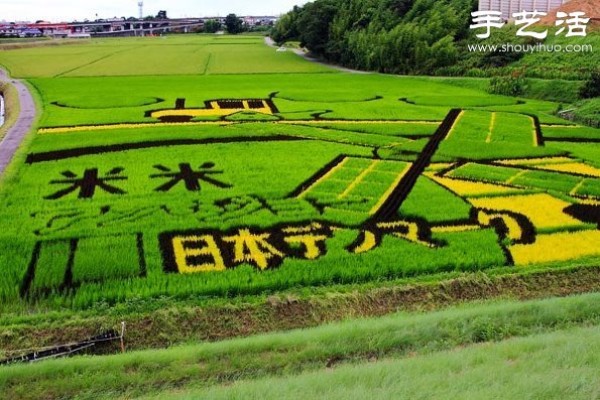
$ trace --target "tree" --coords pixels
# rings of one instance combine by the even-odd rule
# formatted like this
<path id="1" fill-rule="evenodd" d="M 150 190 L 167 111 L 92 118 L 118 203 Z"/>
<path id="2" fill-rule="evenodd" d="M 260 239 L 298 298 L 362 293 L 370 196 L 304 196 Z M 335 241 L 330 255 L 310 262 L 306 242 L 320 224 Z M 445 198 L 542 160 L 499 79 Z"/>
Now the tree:
<path id="1" fill-rule="evenodd" d="M 321 56 L 325 55 L 330 33 L 330 26 L 334 18 L 339 7 L 338 0 L 323 0 L 311 3 L 307 3 L 304 7 L 303 11 L 300 15 L 298 22 L 298 26 L 302 28 L 300 35 L 301 45 L 306 47 L 312 52 Z"/>
<path id="2" fill-rule="evenodd" d="M 295 9 L 280 18 L 271 35 L 274 40 L 279 43 L 294 39 L 298 40 L 313 53 L 330 61 L 354 68 L 391 73 L 417 74 L 432 73 L 439 69 L 453 66 L 459 58 L 458 41 L 463 40 L 470 34 L 470 14 L 477 2 L 472 0 L 315 0 Z M 491 63 L 504 62 L 504 60 L 489 59 Z"/>
<path id="3" fill-rule="evenodd" d="M 205 21 L 204 26 L 204 32 L 207 33 L 215 33 L 221 30 L 221 24 L 218 20 L 212 19 L 210 19 Z"/>
<path id="4" fill-rule="evenodd" d="M 299 6 L 294 6 L 293 10 L 282 16 L 277 22 L 273 28 L 271 33 L 271 37 L 277 44 L 281 45 L 288 41 L 293 40 L 299 40 L 299 32 L 297 24 L 298 19 L 302 10 Z"/>
<path id="5" fill-rule="evenodd" d="M 243 23 L 241 19 L 237 17 L 237 15 L 232 13 L 232 14 L 227 15 L 225 19 L 225 25 L 229 34 L 237 34 L 242 32 L 243 30 Z"/>
<path id="6" fill-rule="evenodd" d="M 403 16 L 409 11 L 412 6 L 414 2 L 414 0 L 391 0 L 389 6 L 398 16 Z"/>

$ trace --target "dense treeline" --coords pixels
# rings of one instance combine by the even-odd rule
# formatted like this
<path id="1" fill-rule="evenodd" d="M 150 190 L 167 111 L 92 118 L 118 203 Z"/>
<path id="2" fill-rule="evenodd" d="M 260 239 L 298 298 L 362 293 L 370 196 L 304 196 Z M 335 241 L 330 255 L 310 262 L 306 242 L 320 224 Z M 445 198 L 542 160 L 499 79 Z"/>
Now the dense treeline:
<path id="1" fill-rule="evenodd" d="M 409 73 L 428 74 L 441 67 L 453 65 L 459 57 L 457 42 L 468 36 L 471 19 L 470 13 L 476 8 L 477 0 L 317 0 L 302 7 L 296 7 L 282 18 L 274 29 L 272 35 L 274 40 L 281 43 L 290 40 L 298 40 L 313 53 L 330 61 L 355 68 L 391 73 L 411 74 Z"/>
<path id="2" fill-rule="evenodd" d="M 272 38 L 279 43 L 297 40 L 313 54 L 330 62 L 357 69 L 377 71 L 386 73 L 484 77 L 521 75 L 528 78 L 534 77 L 552 79 L 587 80 L 600 63 L 599 52 L 581 52 L 575 53 L 514 51 L 469 51 L 469 45 L 534 45 L 538 43 L 538 39 L 518 36 L 514 25 L 492 30 L 491 37 L 481 41 L 474 34 L 482 32 L 469 29 L 472 22 L 471 12 L 477 9 L 477 0 L 316 0 L 301 7 L 296 7 L 281 18 L 272 31 Z M 568 38 L 550 33 L 544 43 L 551 45 L 586 44 L 595 49 L 600 45 L 600 35 L 597 30 L 590 27 L 586 38 Z"/>

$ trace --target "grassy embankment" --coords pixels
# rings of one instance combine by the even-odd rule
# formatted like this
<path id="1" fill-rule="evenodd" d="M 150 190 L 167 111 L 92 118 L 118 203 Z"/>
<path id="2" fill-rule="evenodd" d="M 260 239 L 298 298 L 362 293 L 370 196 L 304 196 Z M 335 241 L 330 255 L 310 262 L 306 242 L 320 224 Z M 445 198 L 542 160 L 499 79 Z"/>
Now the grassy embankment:
<path id="1" fill-rule="evenodd" d="M 465 302 L 497 298 L 526 300 L 555 296 L 564 296 L 595 291 L 600 285 L 600 278 L 597 268 L 579 268 L 593 260 L 582 260 L 581 264 L 532 268 L 513 274 L 506 275 L 507 269 L 475 274 L 453 273 L 356 285 L 343 285 L 287 290 L 274 295 L 267 293 L 262 295 L 211 299 L 192 297 L 186 300 L 167 297 L 156 299 L 132 299 L 114 306 L 101 302 L 87 310 L 56 310 L 40 307 L 35 314 L 9 313 L 0 318 L 0 345 L 6 357 L 23 353 L 19 349 L 37 349 L 80 340 L 97 334 L 103 329 L 119 327 L 122 320 L 128 324 L 127 347 L 135 349 L 162 348 L 199 339 L 213 341 L 268 332 L 315 326 L 348 318 L 380 316 L 398 311 L 437 310 Z"/>
<path id="2" fill-rule="evenodd" d="M 18 117 L 20 108 L 17 91 L 13 85 L 6 83 L 4 84 L 0 83 L 0 93 L 4 98 L 5 113 L 5 117 L 4 124 L 0 128 L 0 140 L 4 137 L 10 128 L 16 121 Z"/>
<path id="3" fill-rule="evenodd" d="M 411 383 L 410 390 L 420 388 L 427 392 L 440 390 L 454 380 L 447 380 L 448 371 L 453 371 L 462 383 L 454 388 L 457 396 L 469 390 L 487 390 L 472 382 L 488 382 L 495 375 L 486 373 L 497 369 L 507 378 L 531 365 L 537 374 L 543 370 L 552 376 L 560 372 L 563 364 L 584 368 L 579 370 L 570 369 L 561 382 L 580 382 L 569 390 L 588 390 L 595 380 L 588 381 L 590 370 L 599 362 L 592 349 L 600 345 L 597 328 L 588 328 L 495 345 L 459 350 L 465 346 L 523 336 L 542 335 L 558 330 L 594 326 L 600 323 L 600 294 L 588 294 L 570 298 L 520 302 L 479 303 L 427 314 L 397 314 L 378 319 L 355 320 L 315 328 L 215 343 L 178 347 L 166 350 L 138 352 L 115 356 L 58 360 L 29 365 L 13 366 L 0 369 L 0 387 L 7 398 L 112 398 L 150 395 L 169 390 L 195 390 L 217 385 L 229 385 L 240 380 L 282 376 L 292 381 L 275 381 L 278 393 L 284 397 L 296 395 L 297 380 L 311 382 L 308 397 L 314 397 L 322 390 L 334 390 L 333 395 L 348 394 L 360 380 L 349 383 L 347 374 L 356 374 L 362 366 L 345 366 L 327 375 L 334 379 L 321 381 L 314 375 L 292 376 L 307 371 L 321 371 L 342 364 L 362 363 L 389 357 L 410 358 L 366 366 L 364 380 L 365 390 L 399 391 L 402 386 L 390 382 L 392 375 L 405 374 L 401 382 Z M 539 381 L 520 377 L 514 393 L 527 388 L 539 389 Z M 245 382 L 228 389 L 218 389 L 200 397 L 205 398 L 229 389 L 235 398 L 242 396 Z M 256 397 L 267 383 L 249 383 L 251 397 Z M 510 381 L 502 379 L 498 382 L 500 391 Z M 558 393 L 565 395 L 572 392 L 563 387 Z M 455 348 L 460 348 L 452 353 L 435 353 Z M 560 362 L 550 360 L 553 352 Z M 515 368 L 507 368 L 506 363 L 513 363 Z M 558 351 L 558 344 L 566 346 Z M 574 356 L 582 356 L 578 363 Z M 576 380 L 578 373 L 586 373 Z"/>
<path id="4" fill-rule="evenodd" d="M 600 330 L 597 326 L 562 331 L 502 342 L 457 349 L 420 357 L 386 360 L 382 362 L 344 366 L 325 373 L 321 371 L 301 374 L 296 376 L 244 381 L 230 385 L 224 385 L 198 390 L 171 390 L 146 398 L 175 399 L 230 399 L 234 398 L 255 399 L 319 399 L 378 398 L 495 399 L 499 398 L 512 399 L 529 398 L 542 399 L 584 399 L 597 398 L 600 387 L 596 374 L 600 365 L 596 355 L 600 348 Z"/>

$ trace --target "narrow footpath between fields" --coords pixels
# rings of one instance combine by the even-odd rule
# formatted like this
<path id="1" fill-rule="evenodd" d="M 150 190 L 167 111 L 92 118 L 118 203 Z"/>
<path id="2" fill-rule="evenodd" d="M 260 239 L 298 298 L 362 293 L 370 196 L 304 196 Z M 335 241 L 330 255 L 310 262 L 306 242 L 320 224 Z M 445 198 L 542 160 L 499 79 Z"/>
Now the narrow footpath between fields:
<path id="1" fill-rule="evenodd" d="M 288 49 L 293 51 L 296 54 L 302 57 L 308 61 L 316 63 L 339 71 L 344 72 L 355 74 L 371 74 L 371 72 L 351 69 L 324 62 L 312 57 L 307 53 L 301 49 Z M 274 48 L 278 48 L 277 44 L 270 37 L 266 36 L 265 39 L 265 43 L 269 46 Z"/>
<path id="2" fill-rule="evenodd" d="M 20 113 L 15 123 L 8 131 L 6 135 L 0 143 L 0 175 L 2 175 L 27 134 L 32 128 L 36 114 L 35 102 L 27 86 L 21 81 L 11 79 L 6 71 L 0 68 L 0 83 L 10 83 L 17 88 L 20 107 Z"/>

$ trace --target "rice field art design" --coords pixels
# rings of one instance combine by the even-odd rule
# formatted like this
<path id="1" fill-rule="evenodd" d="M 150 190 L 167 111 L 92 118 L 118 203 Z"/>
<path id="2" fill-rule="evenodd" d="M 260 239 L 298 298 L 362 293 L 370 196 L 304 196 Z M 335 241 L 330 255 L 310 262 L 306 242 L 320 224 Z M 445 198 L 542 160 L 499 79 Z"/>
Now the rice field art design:
<path id="1" fill-rule="evenodd" d="M 84 309 L 98 302 L 118 303 L 133 298 L 258 295 L 293 288 L 353 284 L 385 280 L 417 279 L 480 271 L 506 272 L 594 263 L 600 255 L 600 165 L 596 129 L 557 124 L 540 103 L 495 96 L 416 79 L 334 74 L 309 75 L 318 86 L 307 88 L 304 74 L 276 83 L 259 74 L 237 88 L 222 77 L 205 78 L 202 85 L 182 85 L 157 91 L 142 84 L 152 79 L 140 78 L 139 101 L 115 99 L 112 109 L 109 95 L 88 108 L 80 105 L 92 97 L 70 95 L 70 85 L 92 83 L 95 78 L 67 78 L 59 83 L 33 79 L 49 107 L 30 145 L 23 152 L 15 178 L 3 187 L 0 198 L 3 227 L 0 239 L 2 265 L 7 265 L 6 278 L 0 281 L 0 297 L 5 303 L 32 302 Z M 102 84 L 117 91 L 125 78 L 103 78 Z"/>

